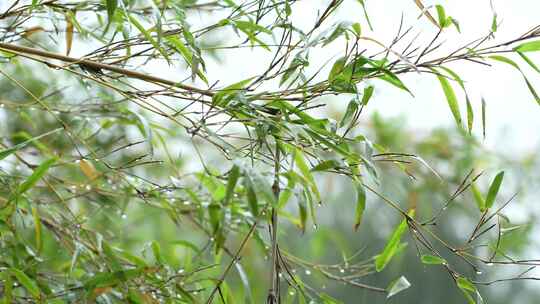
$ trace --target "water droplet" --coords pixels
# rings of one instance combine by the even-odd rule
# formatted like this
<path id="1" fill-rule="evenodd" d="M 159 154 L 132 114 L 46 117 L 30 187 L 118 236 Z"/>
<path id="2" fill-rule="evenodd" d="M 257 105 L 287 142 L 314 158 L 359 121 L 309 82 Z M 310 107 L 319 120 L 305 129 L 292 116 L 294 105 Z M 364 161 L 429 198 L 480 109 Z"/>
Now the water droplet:
<path id="1" fill-rule="evenodd" d="M 292 269 L 292 272 L 295 273 L 297 272 L 296 269 Z"/>
<path id="2" fill-rule="evenodd" d="M 80 161 L 78 158 L 76 161 L 75 159 L 75 163 L 78 163 L 76 164 L 80 163 Z"/>
<path id="3" fill-rule="evenodd" d="M 212 236 L 209 240 L 210 242 L 214 242 L 215 240 L 214 236 L 213 238 Z"/>
<path id="4" fill-rule="evenodd" d="M 189 201 L 185 201 L 184 200 L 183 205 L 189 205 L 192 203 Z"/>
<path id="5" fill-rule="evenodd" d="M 85 188 L 86 190 L 90 191 L 92 187 L 90 185 L 86 185 Z"/>
<path id="6" fill-rule="evenodd" d="M 183 272 L 186 271 L 182 268 L 183 269 L 180 269 L 176 272 L 179 274 L 185 273 Z"/>
<path id="7" fill-rule="evenodd" d="M 480 271 L 476 271 L 477 276 L 478 275 L 481 275 L 483 273 Z"/>
<path id="8" fill-rule="evenodd" d="M 110 184 L 114 183 L 113 182 L 111 179 L 107 179 L 107 183 Z"/>
<path id="9" fill-rule="evenodd" d="M 290 292 L 289 290 L 289 295 L 291 295 L 291 296 L 295 294 L 295 293 L 292 289 Z"/>
<path id="10" fill-rule="evenodd" d="M 123 213 L 121 216 L 122 219 L 127 219 L 127 214 Z"/>
<path id="11" fill-rule="evenodd" d="M 284 277 L 283 276 L 282 273 L 279 273 L 278 276 L 280 278 Z"/>
<path id="12" fill-rule="evenodd" d="M 307 269 L 305 271 L 306 276 L 307 275 L 311 275 L 311 271 Z"/>
<path id="13" fill-rule="evenodd" d="M 493 266 L 494 264 L 490 262 L 491 263 L 486 263 L 485 265 L 489 267 Z"/>
<path id="14" fill-rule="evenodd" d="M 345 273 L 345 269 L 341 268 L 339 270 L 340 273 Z"/>

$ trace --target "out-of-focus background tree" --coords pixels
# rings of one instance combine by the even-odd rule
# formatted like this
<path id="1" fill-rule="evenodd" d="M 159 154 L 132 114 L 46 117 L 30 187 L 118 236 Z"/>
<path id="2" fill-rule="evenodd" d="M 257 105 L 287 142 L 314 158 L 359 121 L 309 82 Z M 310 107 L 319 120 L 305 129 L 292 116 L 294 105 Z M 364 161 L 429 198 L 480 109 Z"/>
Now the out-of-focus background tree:
<path id="1" fill-rule="evenodd" d="M 486 66 L 485 77 L 496 67 L 505 68 L 520 80 L 526 97 L 514 102 L 533 104 L 538 112 L 534 53 L 540 50 L 539 29 L 534 23 L 508 39 L 497 39 L 502 15 L 486 0 L 489 22 L 484 31 L 475 32 L 459 23 L 459 12 L 428 1 L 411 1 L 406 6 L 415 16 L 391 19 L 392 37 L 377 36 L 377 25 L 386 18 L 368 1 L 111 1 L 13 1 L 0 4 L 0 271 L 0 299 L 6 303 L 279 303 L 300 303 L 534 303 L 539 296 L 536 267 L 540 255 L 535 200 L 540 179 L 537 150 L 491 149 L 506 145 L 490 128 L 497 117 L 467 79 L 467 64 Z M 426 127 L 413 120 L 420 114 L 391 116 L 387 114 L 388 100 L 396 97 L 392 110 L 436 87 L 438 105 L 447 121 Z M 480 39 L 452 54 L 456 45 L 439 44 L 447 34 L 464 46 L 473 36 Z M 401 222 L 405 230 L 391 244 Z M 388 1 L 392 12 L 403 8 Z M 356 20 L 347 24 L 353 7 Z M 268 291 L 274 280 L 280 289 Z M 414 218 L 405 216 L 408 210 L 415 210 Z M 428 76 L 433 82 L 414 82 Z M 390 259 L 378 266 L 384 254 Z M 486 208 L 491 195 L 493 206 Z"/>

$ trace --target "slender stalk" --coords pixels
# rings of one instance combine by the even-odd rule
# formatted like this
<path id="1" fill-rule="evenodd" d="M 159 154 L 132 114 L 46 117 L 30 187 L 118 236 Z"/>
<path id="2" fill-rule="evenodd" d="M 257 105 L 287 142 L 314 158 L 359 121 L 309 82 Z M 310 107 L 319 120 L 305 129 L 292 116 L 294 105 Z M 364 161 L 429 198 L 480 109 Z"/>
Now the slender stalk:
<path id="1" fill-rule="evenodd" d="M 271 285 L 268 296 L 267 301 L 268 304 L 280 303 L 280 298 L 279 285 L 280 281 L 279 276 L 278 248 L 278 238 L 277 234 L 278 230 L 278 219 L 277 210 L 272 206 L 271 215 L 271 260 L 270 277 Z M 276 143 L 276 149 L 274 163 L 275 161 L 275 171 L 274 182 L 272 186 L 272 191 L 277 201 L 280 193 L 279 180 L 280 156 L 280 151 L 277 145 L 277 140 Z"/>

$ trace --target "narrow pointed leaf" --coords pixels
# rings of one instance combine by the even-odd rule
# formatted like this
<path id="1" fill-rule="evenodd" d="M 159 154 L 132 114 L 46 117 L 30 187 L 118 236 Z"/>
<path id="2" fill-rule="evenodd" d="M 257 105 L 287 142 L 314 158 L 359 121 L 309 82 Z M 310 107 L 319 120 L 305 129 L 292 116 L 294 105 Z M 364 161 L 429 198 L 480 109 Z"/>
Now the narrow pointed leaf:
<path id="1" fill-rule="evenodd" d="M 447 261 L 444 259 L 437 256 L 429 255 L 422 255 L 421 258 L 422 263 L 427 264 L 439 265 L 443 265 L 447 264 Z"/>
<path id="2" fill-rule="evenodd" d="M 489 188 L 488 193 L 486 197 L 485 203 L 485 207 L 488 209 L 492 206 L 499 191 L 502 181 L 504 177 L 504 171 L 498 173 L 492 182 Z"/>
<path id="3" fill-rule="evenodd" d="M 391 283 L 387 288 L 387 298 L 389 298 L 407 289 L 411 286 L 410 282 L 403 276 L 401 276 L 401 277 Z"/>
<path id="4" fill-rule="evenodd" d="M 387 242 L 386 246 L 383 250 L 377 257 L 375 261 L 376 271 L 379 272 L 383 270 L 393 257 L 396 253 L 399 247 L 402 235 L 406 232 L 408 226 L 407 219 L 403 219 L 398 226 L 397 226 Z M 411 212 L 409 212 L 409 216 L 413 216 L 415 210 L 411 210 Z"/>
<path id="5" fill-rule="evenodd" d="M 357 230 L 361 224 L 363 215 L 366 207 L 366 192 L 364 186 L 360 183 L 362 182 L 357 182 L 356 184 L 355 182 L 356 194 L 356 206 L 355 215 L 354 226 L 354 230 Z"/>
<path id="6" fill-rule="evenodd" d="M 462 126 L 462 120 L 459 107 L 459 104 L 456 97 L 455 93 L 447 79 L 443 76 L 439 75 L 437 75 L 437 77 L 440 83 L 446 98 L 449 107 L 458 127 L 461 128 Z"/>
<path id="7" fill-rule="evenodd" d="M 238 166 L 234 165 L 230 171 L 228 177 L 228 179 L 226 189 L 226 193 L 224 201 L 224 205 L 227 205 L 230 201 L 233 196 L 235 188 L 235 187 L 240 176 L 240 170 Z"/>
<path id="8" fill-rule="evenodd" d="M 27 275 L 22 271 L 18 269 L 14 268 L 10 268 L 10 272 L 14 275 L 17 280 L 34 298 L 39 299 L 40 297 L 41 292 L 36 282 Z"/>
<path id="9" fill-rule="evenodd" d="M 533 52 L 540 51 L 540 40 L 538 40 L 534 41 L 526 42 L 514 48 L 515 51 L 522 52 Z"/>

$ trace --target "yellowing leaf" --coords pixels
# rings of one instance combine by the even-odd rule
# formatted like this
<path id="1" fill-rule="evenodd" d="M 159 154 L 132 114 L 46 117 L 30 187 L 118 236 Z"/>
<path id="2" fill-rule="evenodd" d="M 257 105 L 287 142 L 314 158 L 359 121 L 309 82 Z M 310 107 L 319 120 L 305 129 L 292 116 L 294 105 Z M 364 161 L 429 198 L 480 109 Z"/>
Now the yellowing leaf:
<path id="1" fill-rule="evenodd" d="M 74 26 L 70 18 L 70 16 L 66 15 L 66 56 L 69 56 L 70 53 L 72 48 L 73 36 Z"/>
<path id="2" fill-rule="evenodd" d="M 89 179 L 92 180 L 96 179 L 99 175 L 92 163 L 86 160 L 83 159 L 79 161 L 79 166 L 84 175 Z"/>

